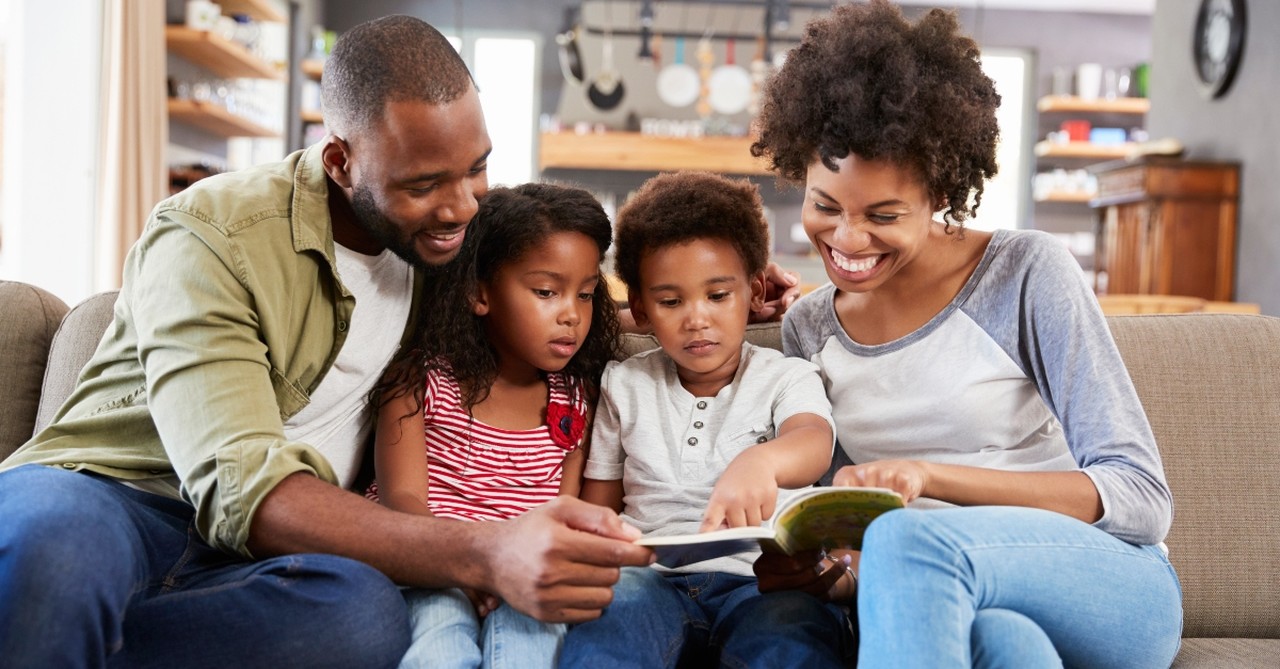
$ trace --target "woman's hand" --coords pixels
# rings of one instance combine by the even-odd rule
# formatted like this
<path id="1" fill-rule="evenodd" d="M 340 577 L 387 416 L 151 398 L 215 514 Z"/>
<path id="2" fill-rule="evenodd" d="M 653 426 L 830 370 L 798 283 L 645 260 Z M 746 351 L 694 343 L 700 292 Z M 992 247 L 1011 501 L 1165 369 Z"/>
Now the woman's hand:
<path id="1" fill-rule="evenodd" d="M 758 323 L 780 320 L 787 308 L 799 298 L 801 290 L 799 277 L 796 273 L 787 271 L 771 260 L 765 268 L 765 287 L 764 306 L 758 311 L 752 311 L 749 315 L 749 322 Z"/>
<path id="2" fill-rule="evenodd" d="M 791 556 L 774 553 L 762 553 L 752 567 L 758 579 L 758 586 L 761 593 L 791 590 L 805 592 L 824 601 L 846 601 L 852 599 L 856 593 L 856 583 L 851 572 L 852 552 L 844 552 L 840 555 L 828 555 L 821 551 L 803 551 Z"/>
<path id="3" fill-rule="evenodd" d="M 847 466 L 840 469 L 833 478 L 833 486 L 859 486 L 887 488 L 895 491 L 902 495 L 904 502 L 908 503 L 922 495 L 929 482 L 928 468 L 926 463 L 913 460 L 884 460 L 864 464 Z"/>

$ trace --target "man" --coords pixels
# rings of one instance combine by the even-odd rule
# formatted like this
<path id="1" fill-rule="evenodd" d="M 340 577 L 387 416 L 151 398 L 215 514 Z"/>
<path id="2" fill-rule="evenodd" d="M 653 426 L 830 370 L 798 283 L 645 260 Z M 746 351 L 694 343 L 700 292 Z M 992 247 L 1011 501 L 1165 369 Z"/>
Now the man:
<path id="1" fill-rule="evenodd" d="M 494 594 L 543 621 L 575 622 L 599 616 L 622 565 L 647 565 L 650 553 L 629 543 L 638 534 L 603 508 L 564 498 L 505 523 L 461 523 L 393 512 L 346 490 L 355 480 L 371 420 L 366 396 L 406 332 L 425 269 L 453 258 L 487 185 L 484 165 L 491 148 L 474 83 L 461 59 L 437 31 L 415 18 L 389 17 L 357 26 L 340 39 L 323 73 L 327 140 L 277 163 L 208 179 L 158 206 L 128 258 L 113 322 L 71 397 L 49 427 L 2 464 L 0 479 L 0 655 L 11 666 L 395 666 L 409 643 L 406 613 L 396 585 L 467 586 Z"/>

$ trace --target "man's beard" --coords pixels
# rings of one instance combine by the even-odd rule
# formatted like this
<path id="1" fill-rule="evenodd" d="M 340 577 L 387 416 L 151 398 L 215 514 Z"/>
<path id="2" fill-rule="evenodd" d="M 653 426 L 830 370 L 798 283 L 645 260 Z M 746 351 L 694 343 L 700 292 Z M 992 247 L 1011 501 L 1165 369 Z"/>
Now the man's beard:
<path id="1" fill-rule="evenodd" d="M 431 266 L 422 259 L 414 247 L 411 237 L 405 237 L 396 225 L 383 215 L 376 205 L 369 189 L 359 186 L 354 186 L 351 203 L 356 219 L 356 223 L 382 245 L 389 249 L 396 255 L 414 267 L 421 269 L 427 269 Z"/>

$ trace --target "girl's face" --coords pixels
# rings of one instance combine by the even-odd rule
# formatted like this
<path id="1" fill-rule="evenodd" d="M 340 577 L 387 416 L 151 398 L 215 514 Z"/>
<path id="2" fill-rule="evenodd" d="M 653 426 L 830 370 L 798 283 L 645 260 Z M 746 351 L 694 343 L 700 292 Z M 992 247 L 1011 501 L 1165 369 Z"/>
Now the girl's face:
<path id="1" fill-rule="evenodd" d="M 481 283 L 473 308 L 475 314 L 485 319 L 486 331 L 498 354 L 500 376 L 521 376 L 563 369 L 580 348 L 592 325 L 593 293 L 599 280 L 600 252 L 591 237 L 577 232 L 556 232 L 512 262 L 500 267 L 491 281 Z"/>
<path id="2" fill-rule="evenodd" d="M 923 183 L 911 170 L 883 160 L 866 160 L 851 154 L 835 163 L 839 172 L 832 172 L 818 159 L 808 167 L 802 223 L 812 243 L 822 257 L 828 276 L 839 290 L 865 294 L 889 282 L 920 255 L 935 225 L 932 218 L 935 209 Z"/>

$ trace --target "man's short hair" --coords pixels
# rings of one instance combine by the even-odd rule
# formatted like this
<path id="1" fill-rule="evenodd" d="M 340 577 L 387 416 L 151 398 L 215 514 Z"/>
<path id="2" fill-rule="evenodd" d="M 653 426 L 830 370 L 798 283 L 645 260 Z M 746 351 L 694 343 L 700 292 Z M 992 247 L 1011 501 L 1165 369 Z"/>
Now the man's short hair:
<path id="1" fill-rule="evenodd" d="M 326 125 L 331 132 L 341 136 L 365 130 L 382 119 L 387 104 L 391 102 L 418 101 L 434 104 L 448 103 L 462 96 L 474 83 L 470 73 L 456 50 L 440 32 L 420 19 L 399 15 L 385 17 L 360 24 L 342 34 L 325 64 L 322 79 L 322 102 Z"/>
<path id="2" fill-rule="evenodd" d="M 648 180 L 619 211 L 615 227 L 616 271 L 635 295 L 640 289 L 639 265 L 645 254 L 667 247 L 704 239 L 724 240 L 738 252 L 748 276 L 763 271 L 768 261 L 770 245 L 768 227 L 763 215 L 762 203 L 757 187 L 746 179 L 732 179 L 706 172 L 680 172 L 659 175 Z"/>

